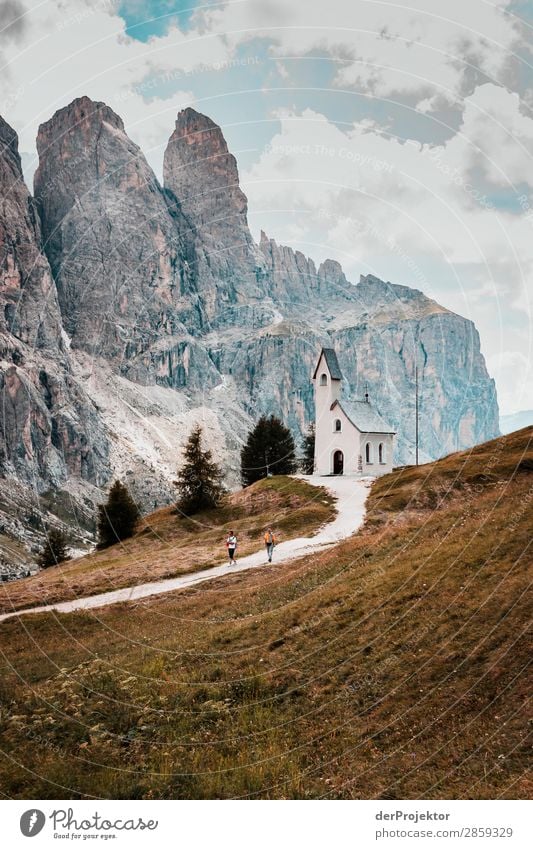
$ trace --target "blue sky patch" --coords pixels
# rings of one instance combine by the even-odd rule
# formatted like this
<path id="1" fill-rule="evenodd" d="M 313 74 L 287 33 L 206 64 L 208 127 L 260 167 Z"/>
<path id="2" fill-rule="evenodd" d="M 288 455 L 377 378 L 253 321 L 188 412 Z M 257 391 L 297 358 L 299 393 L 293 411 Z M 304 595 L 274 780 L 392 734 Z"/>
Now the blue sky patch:
<path id="1" fill-rule="evenodd" d="M 194 0 L 126 0 L 118 6 L 118 15 L 126 22 L 126 32 L 130 37 L 146 43 L 151 37 L 159 37 L 165 35 L 171 26 L 177 26 L 183 30 L 187 29 L 191 16 L 200 5 L 206 5 Z"/>

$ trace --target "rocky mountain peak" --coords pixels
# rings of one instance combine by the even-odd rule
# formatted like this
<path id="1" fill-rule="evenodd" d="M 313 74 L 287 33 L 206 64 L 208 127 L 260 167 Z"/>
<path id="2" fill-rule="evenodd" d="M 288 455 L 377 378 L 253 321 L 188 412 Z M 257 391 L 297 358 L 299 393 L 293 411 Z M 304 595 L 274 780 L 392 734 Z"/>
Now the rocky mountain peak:
<path id="1" fill-rule="evenodd" d="M 164 156 L 164 186 L 186 220 L 186 226 L 183 236 L 194 254 L 197 285 L 208 319 L 216 322 L 221 308 L 226 309 L 264 293 L 259 280 L 259 273 L 264 265 L 264 258 L 252 239 L 247 220 L 247 199 L 240 187 L 236 158 L 229 152 L 221 128 L 206 116 L 188 107 L 179 113 Z"/>
<path id="2" fill-rule="evenodd" d="M 83 203 L 83 193 L 95 189 L 99 192 L 106 190 L 110 184 L 123 190 L 141 188 L 148 184 L 159 185 L 140 150 L 127 136 L 121 118 L 103 102 L 96 102 L 87 97 L 80 97 L 56 112 L 50 120 L 40 125 L 37 137 L 39 164 L 34 177 L 35 196 L 41 200 L 44 195 L 71 192 Z"/>
<path id="3" fill-rule="evenodd" d="M 57 282 L 64 324 L 75 348 L 79 347 L 117 362 L 134 359 L 145 352 L 162 335 L 172 335 L 179 323 L 175 314 L 187 282 L 180 258 L 179 237 L 162 189 L 138 146 L 125 133 L 122 121 L 109 107 L 85 97 L 76 100 L 40 127 L 37 141 L 39 165 L 35 178 L 35 190 L 42 216 L 46 251 Z"/>
<path id="4" fill-rule="evenodd" d="M 42 153 L 47 141 L 51 140 L 56 144 L 63 134 L 68 136 L 71 132 L 83 133 L 88 141 L 94 128 L 98 128 L 104 122 L 114 129 L 124 133 L 124 125 L 120 117 L 108 106 L 104 102 L 94 101 L 85 95 L 74 100 L 66 106 L 56 111 L 50 119 L 39 127 L 37 142 L 38 154 Z"/>
<path id="5" fill-rule="evenodd" d="M 335 292 L 338 296 L 347 294 L 353 298 L 354 287 L 347 279 L 340 263 L 331 259 L 327 259 L 318 267 L 318 278 L 328 284 Z"/>
<path id="6" fill-rule="evenodd" d="M 261 231 L 259 247 L 265 259 L 270 281 L 274 294 L 290 306 L 291 301 L 298 302 L 307 301 L 311 298 L 345 299 L 347 297 L 353 300 L 355 288 L 348 281 L 340 264 L 336 260 L 326 259 L 317 269 L 314 261 L 300 251 L 284 245 L 280 245 Z"/>
<path id="7" fill-rule="evenodd" d="M 205 133 L 213 133 L 213 137 L 221 148 L 228 154 L 228 148 L 220 127 L 208 116 L 199 112 L 192 107 L 187 107 L 178 113 L 175 123 L 175 133 L 179 135 L 184 135 L 191 138 L 191 143 L 197 143 L 193 136 Z"/>
<path id="8" fill-rule="evenodd" d="M 439 313 L 447 315 L 450 311 L 417 289 L 384 281 L 372 274 L 362 275 L 356 287 L 357 296 L 370 313 L 382 312 L 383 316 L 389 315 L 391 310 L 395 311 L 398 315 L 405 318 Z"/>
<path id="9" fill-rule="evenodd" d="M 209 118 L 191 108 L 187 108 L 179 113 L 164 156 L 164 183 L 176 196 L 185 215 L 189 216 L 203 239 L 211 237 L 239 258 L 243 258 L 253 245 L 247 222 L 247 199 L 239 184 L 239 176 L 236 159 L 228 150 L 227 144 L 220 127 Z"/>

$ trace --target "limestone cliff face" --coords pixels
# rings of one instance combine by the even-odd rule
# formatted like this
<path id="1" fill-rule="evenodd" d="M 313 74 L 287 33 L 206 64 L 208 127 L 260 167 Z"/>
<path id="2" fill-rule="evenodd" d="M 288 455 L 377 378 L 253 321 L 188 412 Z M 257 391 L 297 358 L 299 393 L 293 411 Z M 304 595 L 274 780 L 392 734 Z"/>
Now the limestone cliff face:
<path id="1" fill-rule="evenodd" d="M 97 484 L 105 480 L 107 445 L 94 406 L 72 376 L 69 356 L 64 341 L 56 288 L 47 259 L 41 251 L 41 235 L 39 217 L 34 203 L 23 181 L 16 133 L 0 118 L 0 408 L 0 475 L 15 478 L 34 487 L 38 492 L 63 485 L 70 475 Z"/>
<path id="2" fill-rule="evenodd" d="M 397 431 L 397 462 L 412 462 L 415 433 L 415 366 L 419 368 L 420 426 L 420 443 L 424 457 L 434 458 L 482 441 L 499 432 L 494 382 L 489 377 L 480 351 L 478 334 L 472 323 L 450 312 L 431 309 L 426 314 L 413 317 L 398 315 L 382 322 L 363 319 L 352 327 L 343 327 L 331 335 L 335 339 L 341 365 L 353 395 L 362 397 L 367 386 L 371 397 L 385 419 L 394 424 Z"/>
<path id="3" fill-rule="evenodd" d="M 61 321 L 55 287 L 47 260 L 40 251 L 40 223 L 36 208 L 23 180 L 16 132 L 0 117 L 0 263 L 0 334 L 9 334 L 25 344 L 44 350 L 48 349 L 57 350 L 60 343 Z"/>

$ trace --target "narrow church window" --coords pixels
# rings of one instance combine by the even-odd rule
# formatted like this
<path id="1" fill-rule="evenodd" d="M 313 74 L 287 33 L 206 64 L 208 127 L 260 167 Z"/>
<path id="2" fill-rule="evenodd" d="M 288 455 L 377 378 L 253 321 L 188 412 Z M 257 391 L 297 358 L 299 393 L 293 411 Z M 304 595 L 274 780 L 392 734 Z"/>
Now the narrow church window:
<path id="1" fill-rule="evenodd" d="M 373 462 L 372 457 L 372 447 L 370 443 L 366 443 L 365 450 L 365 456 L 366 462 L 367 464 L 371 464 Z"/>
<path id="2" fill-rule="evenodd" d="M 341 424 L 341 420 L 337 419 L 335 419 L 334 422 L 334 431 L 336 432 L 340 432 L 342 428 Z"/>
<path id="3" fill-rule="evenodd" d="M 383 443 L 379 443 L 379 463 L 383 465 L 386 461 L 385 456 L 385 447 Z"/>
<path id="4" fill-rule="evenodd" d="M 321 376 L 320 381 L 320 385 L 327 385 L 327 376 L 324 372 Z"/>

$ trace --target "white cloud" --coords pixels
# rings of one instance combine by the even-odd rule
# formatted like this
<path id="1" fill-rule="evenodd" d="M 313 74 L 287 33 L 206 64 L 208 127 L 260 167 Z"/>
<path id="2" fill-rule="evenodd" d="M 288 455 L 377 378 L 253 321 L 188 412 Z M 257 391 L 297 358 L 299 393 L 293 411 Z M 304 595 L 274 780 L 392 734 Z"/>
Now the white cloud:
<path id="1" fill-rule="evenodd" d="M 465 103 L 465 120 L 460 132 L 444 145 L 436 147 L 401 142 L 374 127 L 354 125 L 345 132 L 311 109 L 300 114 L 280 115 L 281 129 L 246 176 L 248 190 L 254 205 L 273 208 L 297 208 L 315 216 L 316 222 L 333 221 L 351 235 L 336 247 L 345 251 L 351 246 L 357 253 L 374 251 L 380 239 L 392 235 L 415 253 L 441 251 L 443 261 L 466 262 L 496 259 L 507 233 L 522 249 L 522 259 L 533 257 L 531 226 L 523 217 L 494 211 L 484 182 L 478 184 L 470 172 L 472 163 L 481 162 L 491 174 L 496 172 L 507 185 L 532 180 L 531 156 L 517 144 L 516 137 L 499 123 L 504 102 L 509 101 L 508 112 L 517 107 L 514 95 L 498 89 L 499 99 L 493 114 L 481 110 L 486 95 L 478 89 Z M 349 221 L 336 221 L 348 215 L 351 208 L 353 219 L 362 218 L 373 223 L 373 235 L 362 236 L 349 229 Z M 521 118 L 524 139 L 533 132 L 533 119 Z M 510 148 L 522 151 L 522 156 L 508 154 L 501 135 L 504 134 Z"/>
<path id="2" fill-rule="evenodd" d="M 509 55 L 521 33 L 511 17 L 503 14 L 511 2 L 504 0 L 488 3 L 483 0 L 449 0 L 445 5 L 439 0 L 410 0 L 409 4 L 392 0 L 385 3 L 366 0 L 331 0 L 326 4 L 297 0 L 273 2 L 229 3 L 226 7 L 204 13 L 209 26 L 227 33 L 229 42 L 235 44 L 261 35 L 270 38 L 276 55 L 328 54 L 345 61 L 335 77 L 339 87 L 350 87 L 382 98 L 399 93 L 427 101 L 430 95 L 440 94 L 453 102 L 457 95 L 463 94 L 470 78 L 481 73 L 498 81 L 506 67 Z"/>
<path id="3" fill-rule="evenodd" d="M 530 357 L 519 351 L 502 351 L 489 357 L 487 362 L 490 373 L 495 377 L 498 387 L 498 395 L 500 410 L 500 414 L 511 414 L 524 409 L 531 409 L 531 402 L 533 398 L 533 370 Z"/>
<path id="4" fill-rule="evenodd" d="M 492 84 L 487 84 L 477 88 L 467 101 L 469 107 L 465 110 L 461 133 L 472 144 L 472 158 L 483 167 L 491 181 L 505 187 L 523 181 L 533 184 L 532 158 L 533 154 L 533 120 L 521 111 L 519 95 Z"/>

